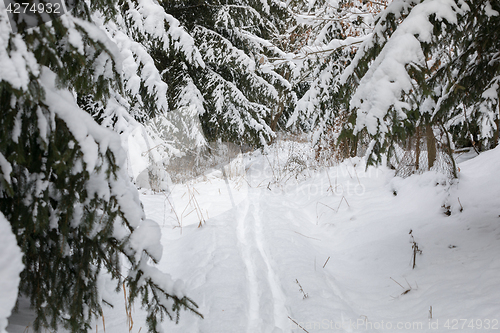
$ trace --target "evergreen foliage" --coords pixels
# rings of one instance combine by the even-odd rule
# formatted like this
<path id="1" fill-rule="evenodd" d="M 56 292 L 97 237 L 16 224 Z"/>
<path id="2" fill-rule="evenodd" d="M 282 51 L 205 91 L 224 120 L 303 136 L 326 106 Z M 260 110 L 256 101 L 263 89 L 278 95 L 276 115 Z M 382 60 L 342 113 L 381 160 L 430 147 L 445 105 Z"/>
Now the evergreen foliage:
<path id="1" fill-rule="evenodd" d="M 164 73 L 165 81 L 176 80 L 182 82 L 181 87 L 194 85 L 199 93 L 195 95 L 204 133 L 208 141 L 222 140 L 239 144 L 244 143 L 261 147 L 274 137 L 274 131 L 280 126 L 284 126 L 283 116 L 295 101 L 295 96 L 287 79 L 289 69 L 284 65 L 273 68 L 269 66 L 267 58 L 282 57 L 285 53 L 273 44 L 273 40 L 277 40 L 291 16 L 283 2 L 273 0 L 253 1 L 243 0 L 227 1 L 170 1 L 166 0 L 161 3 L 167 12 L 177 18 L 193 37 L 205 64 L 205 68 L 195 69 L 183 62 L 177 63 L 171 58 L 161 62 L 171 64 Z M 174 107 L 181 107 L 184 100 L 181 92 L 175 92 L 171 97 Z"/>
<path id="2" fill-rule="evenodd" d="M 101 1 L 92 2 L 92 7 L 78 0 L 72 9 L 72 15 L 64 15 L 44 25 L 28 30 L 18 25 L 18 33 L 10 33 L 5 11 L 0 11 L 0 111 L 0 210 L 10 222 L 24 256 L 23 262 L 25 267 L 21 275 L 20 293 L 29 298 L 36 312 L 34 329 L 38 332 L 46 327 L 56 330 L 61 325 L 75 333 L 89 331 L 91 319 L 102 314 L 103 301 L 98 286 L 104 272 L 117 282 L 117 288 L 124 286 L 129 289 L 130 305 L 140 296 L 148 312 L 147 321 L 151 332 L 157 332 L 159 322 L 166 316 L 178 319 L 180 309 L 188 309 L 196 313 L 196 304 L 183 295 L 168 275 L 161 273 L 146 263 L 150 260 L 157 262 L 161 256 L 161 247 L 139 240 L 148 238 L 148 231 L 158 227 L 154 222 L 145 220 L 137 193 L 122 168 L 126 158 L 118 134 L 96 123 L 93 118 L 76 104 L 76 97 L 87 97 L 87 101 L 105 106 L 119 94 L 125 95 L 121 78 L 123 65 L 119 49 L 92 20 L 92 13 L 107 13 L 111 18 L 115 13 L 113 3 Z M 121 255 L 128 259 L 130 270 L 122 274 Z"/>
<path id="3" fill-rule="evenodd" d="M 481 1 L 477 2 L 467 2 L 469 9 L 459 21 L 451 36 L 450 47 L 452 53 L 447 64 L 441 67 L 430 81 L 432 87 L 440 86 L 444 89 L 438 96 L 437 106 L 434 111 L 433 117 L 439 119 L 450 127 L 455 142 L 458 147 L 474 145 L 478 150 L 492 149 L 498 144 L 500 124 L 499 98 L 500 94 L 500 4 L 496 1 Z"/>
<path id="4" fill-rule="evenodd" d="M 364 42 L 353 63 L 344 74 L 344 85 L 348 94 L 349 121 L 344 127 L 341 137 L 349 139 L 356 143 L 351 148 L 351 154 L 361 145 L 366 148 L 370 163 L 381 163 L 383 155 L 394 156 L 397 145 L 405 146 L 408 139 L 422 128 L 430 128 L 444 136 L 444 144 L 450 155 L 454 146 L 450 131 L 454 134 L 454 141 L 460 145 L 467 145 L 467 139 L 493 148 L 498 142 L 498 42 L 497 44 L 499 3 L 487 1 L 474 2 L 457 0 L 438 1 L 432 0 L 417 1 L 407 0 L 396 0 L 378 17 L 374 32 L 368 40 Z"/>
<path id="5" fill-rule="evenodd" d="M 167 14 L 159 4 L 150 0 L 141 1 L 123 0 L 114 4 L 114 15 L 111 21 L 107 12 L 94 12 L 93 19 L 107 35 L 118 46 L 124 64 L 123 69 L 124 89 L 123 93 L 115 91 L 112 101 L 108 101 L 106 108 L 98 108 L 95 113 L 101 118 L 107 119 L 105 125 L 120 133 L 127 134 L 136 127 L 145 126 L 144 134 L 154 139 L 157 153 L 165 160 L 182 150 L 189 141 L 195 141 L 193 145 L 198 147 L 204 144 L 203 134 L 198 126 L 198 116 L 202 109 L 199 99 L 203 98 L 192 83 L 182 81 L 182 75 L 171 71 L 178 63 L 196 70 L 205 66 L 193 39 L 173 16 Z"/>
<path id="6" fill-rule="evenodd" d="M 323 0 L 325 1 L 299 2 L 294 7 L 298 23 L 294 32 L 303 45 L 297 50 L 296 60 L 301 62 L 294 78 L 295 87 L 302 91 L 293 116 L 289 120 L 288 126 L 297 125 L 312 133 L 312 142 L 317 143 L 320 150 L 331 150 L 330 142 L 336 140 L 339 134 L 339 121 L 343 116 L 345 109 L 346 87 L 341 84 L 343 72 L 351 63 L 361 43 L 366 39 L 373 29 L 375 17 L 386 5 L 388 1 L 351 1 Z"/>

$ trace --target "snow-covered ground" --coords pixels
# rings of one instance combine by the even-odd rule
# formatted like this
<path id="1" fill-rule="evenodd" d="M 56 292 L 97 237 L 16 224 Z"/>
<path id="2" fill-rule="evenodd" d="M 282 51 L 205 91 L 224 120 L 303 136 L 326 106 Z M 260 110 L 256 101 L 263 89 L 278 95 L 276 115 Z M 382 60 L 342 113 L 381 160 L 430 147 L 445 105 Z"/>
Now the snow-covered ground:
<path id="1" fill-rule="evenodd" d="M 204 319 L 182 311 L 179 324 L 167 321 L 163 324 L 165 332 L 193 333 L 362 332 L 491 332 L 500 330 L 500 184 L 498 180 L 500 148 L 460 163 L 459 181 L 450 182 L 441 175 L 431 172 L 402 179 L 393 177 L 394 171 L 384 168 L 366 168 L 363 159 L 351 159 L 337 166 L 323 167 L 311 165 L 313 153 L 306 143 L 280 142 L 265 155 L 255 152 L 244 155 L 223 172 L 216 170 L 187 184 L 174 185 L 170 193 L 153 194 L 148 190 L 141 190 L 141 198 L 148 218 L 155 220 L 161 225 L 164 253 L 159 268 L 184 282 L 187 295 L 197 302 Z M 105 333 L 129 333 L 122 294 L 112 294 L 114 286 L 110 284 L 108 298 L 114 299 L 115 307 L 104 312 Z M 21 303 L 20 312 L 11 317 L 8 333 L 24 332 L 31 319 Z M 132 314 L 133 324 L 130 332 L 146 332 L 145 317 L 138 303 Z M 416 265 L 413 270 L 413 242 L 417 243 Z M 96 321 L 97 332 L 104 332 L 102 321 Z"/>

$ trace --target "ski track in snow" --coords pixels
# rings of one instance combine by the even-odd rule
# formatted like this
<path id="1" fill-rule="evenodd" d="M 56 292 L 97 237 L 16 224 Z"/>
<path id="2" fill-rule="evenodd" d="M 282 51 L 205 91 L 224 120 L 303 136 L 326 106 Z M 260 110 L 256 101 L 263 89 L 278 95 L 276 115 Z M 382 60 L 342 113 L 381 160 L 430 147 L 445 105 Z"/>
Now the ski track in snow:
<path id="1" fill-rule="evenodd" d="M 259 301 L 256 270 L 249 244 L 252 235 L 249 235 L 249 228 L 248 224 L 252 216 L 249 212 L 249 205 L 247 201 L 243 213 L 239 219 L 238 217 L 237 233 L 241 255 L 245 265 L 248 279 L 248 294 L 249 300 L 248 311 L 249 313 L 247 327 L 248 327 L 247 332 L 252 332 L 257 331 L 257 326 L 259 318 Z"/>
<path id="2" fill-rule="evenodd" d="M 263 229 L 261 216 L 262 215 L 257 215 L 255 220 L 256 224 L 257 246 L 262 257 L 266 265 L 267 271 L 267 277 L 274 301 L 274 319 L 275 327 L 283 331 L 285 330 L 285 322 L 287 319 L 287 314 L 288 312 L 285 306 L 286 302 L 286 299 L 282 289 L 280 281 L 273 269 L 274 265 L 270 257 L 266 254 L 265 247 L 265 241 L 263 233 Z M 260 209 L 260 204 L 254 212 L 258 212 L 261 214 L 265 211 Z"/>
<path id="3" fill-rule="evenodd" d="M 259 203 L 261 199 L 254 190 L 245 202 L 243 211 L 237 225 L 237 234 L 240 246 L 240 249 L 247 273 L 248 279 L 248 292 L 249 296 L 247 333 L 261 332 L 284 332 L 286 328 L 287 310 L 285 305 L 286 301 L 279 279 L 273 269 L 272 261 L 267 253 L 262 221 L 265 217 Z M 270 303 L 268 300 L 268 295 L 271 296 Z"/>
<path id="4" fill-rule="evenodd" d="M 179 239 L 181 247 L 171 251 L 188 254 L 177 269 L 172 267 L 167 270 L 184 271 L 180 276 L 189 276 L 188 286 L 192 291 L 189 296 L 201 301 L 200 311 L 205 315 L 205 319 L 193 318 L 178 326 L 167 323 L 168 331 L 176 332 L 225 333 L 289 333 L 303 331 L 295 322 L 305 325 L 327 319 L 337 322 L 359 317 L 360 313 L 348 294 L 342 293 L 342 286 L 337 284 L 336 273 L 313 266 L 316 261 L 316 255 L 326 259 L 329 253 L 319 239 L 324 237 L 316 223 L 317 217 L 308 210 L 317 201 L 313 197 L 305 200 L 300 191 L 298 196 L 271 191 L 267 188 L 249 187 L 236 205 L 209 220 L 206 227 L 185 235 L 186 239 Z M 203 253 L 190 252 L 193 243 L 207 244 Z M 299 280 L 310 298 L 304 298 L 297 284 Z M 351 332 L 350 328 L 336 330 L 340 332 Z"/>

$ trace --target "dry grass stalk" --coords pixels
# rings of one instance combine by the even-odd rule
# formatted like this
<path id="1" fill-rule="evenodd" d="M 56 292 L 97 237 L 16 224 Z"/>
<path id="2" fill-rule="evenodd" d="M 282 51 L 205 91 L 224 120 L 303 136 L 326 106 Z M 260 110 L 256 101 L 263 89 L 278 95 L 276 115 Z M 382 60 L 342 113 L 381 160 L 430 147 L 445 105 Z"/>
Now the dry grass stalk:
<path id="1" fill-rule="evenodd" d="M 397 284 L 404 290 L 400 295 L 405 295 L 407 294 L 412 290 L 414 289 L 412 287 L 405 278 L 406 283 L 408 284 L 408 288 L 405 287 L 391 277 L 389 278 L 394 281 Z M 416 287 L 418 290 L 418 286 L 416 283 Z M 395 298 L 394 296 L 393 298 Z"/>
<path id="2" fill-rule="evenodd" d="M 327 264 L 330 258 L 329 256 L 328 258 L 323 266 L 324 269 Z"/>
<path id="3" fill-rule="evenodd" d="M 299 279 L 296 279 L 296 283 L 297 283 L 300 289 L 299 290 L 303 295 L 303 299 L 304 299 L 308 298 L 308 294 L 304 292 L 304 291 L 301 285 L 298 280 Z"/>
<path id="4" fill-rule="evenodd" d="M 165 197 L 164 206 L 164 224 L 166 221 L 165 213 L 166 211 L 166 202 L 168 202 L 171 208 L 171 212 L 175 213 L 174 214 L 178 225 L 173 227 L 179 227 L 181 231 L 181 235 L 182 233 L 182 221 L 179 217 L 175 209 L 175 208 L 169 198 L 169 195 L 163 193 Z"/>
<path id="5" fill-rule="evenodd" d="M 128 301 L 126 290 L 125 283 L 123 283 L 123 287 L 125 303 L 125 307 L 127 320 L 127 324 L 129 331 L 129 333 L 132 332 L 133 326 L 134 325 L 133 321 L 131 308 L 131 304 L 129 304 L 129 299 Z"/>
<path id="6" fill-rule="evenodd" d="M 288 317 L 289 319 L 300 328 L 305 332 L 308 333 L 310 333 L 298 323 L 293 319 L 289 316 Z"/>
<path id="7" fill-rule="evenodd" d="M 342 196 L 341 201 L 339 203 L 339 207 L 338 205 L 337 212 L 338 212 L 341 205 L 342 201 L 345 201 L 349 208 L 350 208 L 350 206 L 345 197 L 346 196 Z"/>

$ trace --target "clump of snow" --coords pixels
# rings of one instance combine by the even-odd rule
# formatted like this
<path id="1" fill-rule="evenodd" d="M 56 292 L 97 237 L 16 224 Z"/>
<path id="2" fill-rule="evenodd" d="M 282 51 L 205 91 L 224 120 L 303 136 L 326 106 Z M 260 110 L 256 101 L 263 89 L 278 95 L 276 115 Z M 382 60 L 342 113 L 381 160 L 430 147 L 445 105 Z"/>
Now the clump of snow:
<path id="1" fill-rule="evenodd" d="M 486 15 L 489 17 L 498 16 L 500 15 L 498 11 L 494 10 L 491 5 L 490 1 L 486 1 L 485 10 Z"/>
<path id="2" fill-rule="evenodd" d="M 6 333 L 7 321 L 16 302 L 18 294 L 18 288 L 20 281 L 20 273 L 24 268 L 22 261 L 22 254 L 17 244 L 16 238 L 12 232 L 10 223 L 0 211 L 0 296 L 0 333 Z"/>
<path id="3" fill-rule="evenodd" d="M 163 253 L 163 249 L 160 242 L 161 236 L 161 230 L 159 226 L 155 221 L 146 219 L 142 221 L 138 228 L 135 229 L 130 238 L 130 246 L 135 250 L 136 254 L 136 262 L 138 262 L 141 258 L 143 251 L 146 251 L 155 261 L 159 261 L 161 258 Z"/>
<path id="4" fill-rule="evenodd" d="M 39 66 L 33 54 L 28 49 L 21 35 L 17 34 L 11 37 L 10 34 L 11 29 L 9 24 L 9 20 L 4 5 L 4 1 L 0 5 L 0 80 L 5 81 L 17 89 L 27 90 L 30 79 L 30 73 L 37 76 L 39 72 Z M 10 40 L 11 46 L 9 46 L 9 36 Z"/>
<path id="5" fill-rule="evenodd" d="M 151 162 L 157 162 L 162 161 L 156 149 L 151 149 L 151 147 L 155 147 L 156 143 L 147 135 L 143 126 L 138 126 L 127 135 L 126 142 L 126 149 L 128 156 L 128 173 L 135 181 L 142 171 L 147 170 L 147 169 Z"/>
<path id="6" fill-rule="evenodd" d="M 10 163 L 7 160 L 1 152 L 0 155 L 0 168 L 2 171 L 2 175 L 6 182 L 10 183 L 11 181 L 10 174 L 12 171 L 12 167 Z"/>

